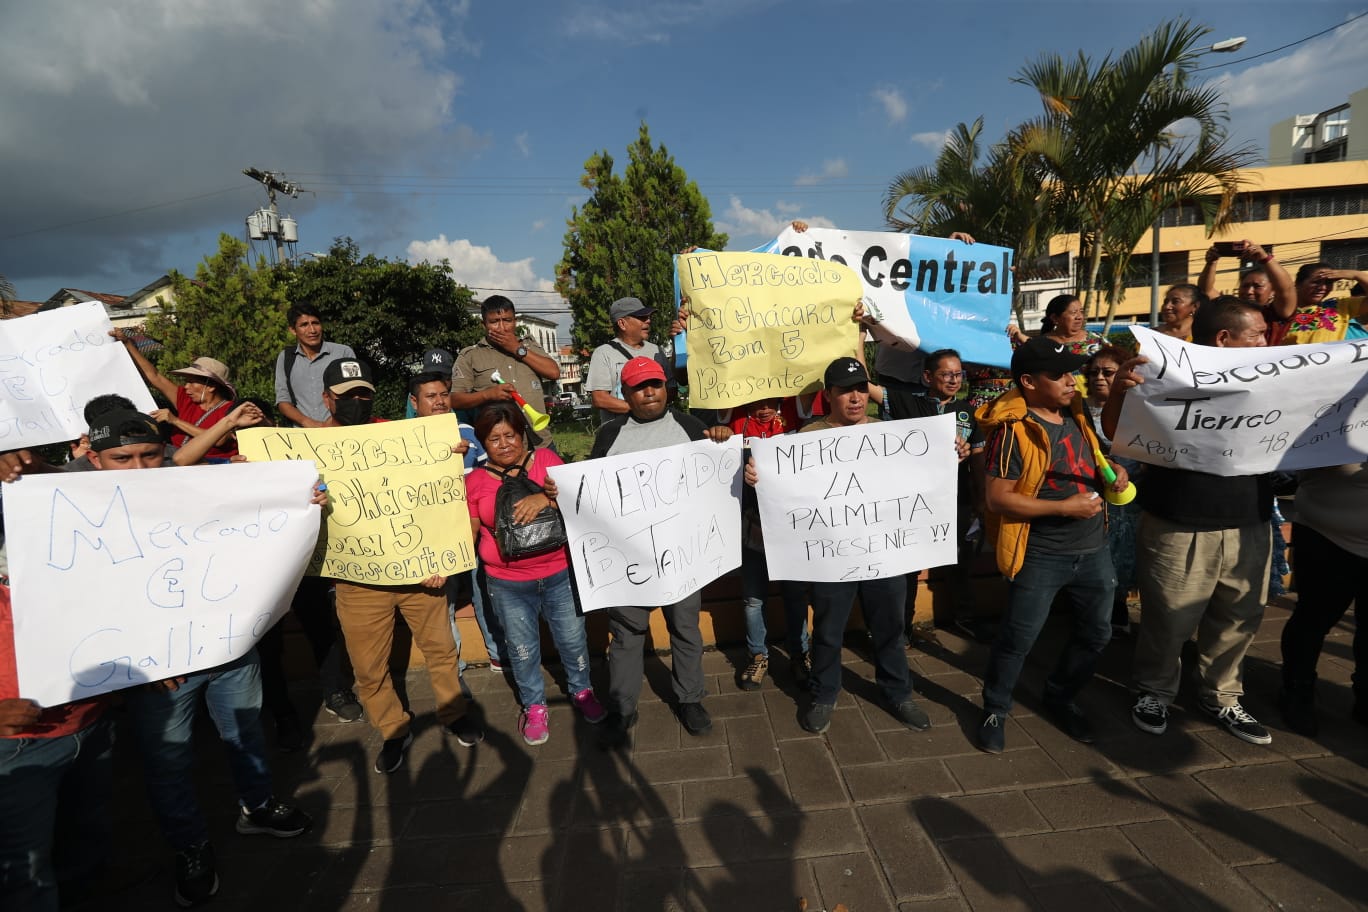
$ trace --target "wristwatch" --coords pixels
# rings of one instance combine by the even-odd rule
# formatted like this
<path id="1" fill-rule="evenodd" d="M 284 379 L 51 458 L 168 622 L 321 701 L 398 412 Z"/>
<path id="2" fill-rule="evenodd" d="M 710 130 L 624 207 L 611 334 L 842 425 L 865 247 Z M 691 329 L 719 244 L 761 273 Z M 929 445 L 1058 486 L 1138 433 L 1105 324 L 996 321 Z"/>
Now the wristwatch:
<path id="1" fill-rule="evenodd" d="M 528 353 L 528 349 L 524 346 L 520 345 L 515 352 L 515 356 L 520 359 L 524 358 Z"/>

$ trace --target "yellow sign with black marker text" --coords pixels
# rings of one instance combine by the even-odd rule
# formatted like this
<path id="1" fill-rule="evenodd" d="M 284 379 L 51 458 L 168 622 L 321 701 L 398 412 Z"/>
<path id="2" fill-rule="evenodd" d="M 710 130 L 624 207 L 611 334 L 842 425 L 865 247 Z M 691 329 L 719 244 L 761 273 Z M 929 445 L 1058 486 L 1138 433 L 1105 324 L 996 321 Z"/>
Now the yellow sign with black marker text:
<path id="1" fill-rule="evenodd" d="M 452 450 L 462 442 L 454 416 L 437 416 L 338 428 L 250 428 L 238 432 L 239 452 L 250 461 L 308 460 L 315 462 L 329 493 L 318 544 L 306 574 L 380 586 L 415 584 L 434 575 L 448 576 L 474 568 L 475 557 L 466 502 L 462 457 Z"/>
<path id="2" fill-rule="evenodd" d="M 837 358 L 857 355 L 861 331 L 850 318 L 864 291 L 857 272 L 841 263 L 763 253 L 700 251 L 675 257 L 681 295 L 688 299 L 687 350 L 690 406 L 697 408 L 730 408 L 762 399 L 793 396 L 819 391 L 826 367 Z"/>

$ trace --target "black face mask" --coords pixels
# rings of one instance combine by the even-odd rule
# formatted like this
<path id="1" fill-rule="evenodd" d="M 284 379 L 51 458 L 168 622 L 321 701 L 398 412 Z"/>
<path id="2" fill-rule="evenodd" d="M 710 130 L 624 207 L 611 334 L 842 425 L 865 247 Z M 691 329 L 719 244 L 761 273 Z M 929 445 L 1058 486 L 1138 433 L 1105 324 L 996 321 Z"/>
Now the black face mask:
<path id="1" fill-rule="evenodd" d="M 348 398 L 335 400 L 333 415 L 340 424 L 347 426 L 354 426 L 368 423 L 372 417 L 373 401 L 369 399 Z"/>

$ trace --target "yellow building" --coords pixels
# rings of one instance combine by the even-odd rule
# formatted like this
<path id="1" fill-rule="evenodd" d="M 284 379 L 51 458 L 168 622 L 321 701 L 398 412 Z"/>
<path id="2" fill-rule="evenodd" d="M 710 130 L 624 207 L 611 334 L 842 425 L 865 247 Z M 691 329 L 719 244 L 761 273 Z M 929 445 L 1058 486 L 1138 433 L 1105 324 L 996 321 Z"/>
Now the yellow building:
<path id="1" fill-rule="evenodd" d="M 1198 210 L 1190 205 L 1167 210 L 1160 224 L 1160 293 L 1171 284 L 1196 281 L 1205 264 L 1205 253 L 1214 241 L 1250 240 L 1271 252 L 1292 275 L 1303 263 L 1324 262 L 1337 269 L 1368 270 L 1368 88 L 1352 94 L 1348 103 L 1314 115 L 1299 115 L 1272 126 L 1269 143 L 1270 161 L 1292 163 L 1245 170 L 1242 174 L 1243 192 L 1237 204 L 1237 223 L 1208 239 Z M 1153 231 L 1140 238 L 1130 264 L 1130 281 L 1116 312 L 1118 322 L 1148 321 L 1151 304 L 1151 275 Z M 1222 293 L 1235 293 L 1240 270 L 1253 265 L 1228 259 L 1220 261 L 1216 288 Z M 1058 261 L 1078 256 L 1078 235 L 1070 234 L 1053 237 L 1050 252 Z M 1029 294 L 1034 283 L 1022 283 L 1030 312 L 1060 289 L 1042 287 L 1040 295 Z M 1350 128 L 1350 111 L 1357 107 L 1365 122 L 1355 134 Z M 1092 320 L 1106 313 L 1105 294 L 1088 315 Z M 1345 296 L 1348 283 L 1332 292 L 1334 296 Z M 1110 281 L 1098 280 L 1104 288 Z"/>

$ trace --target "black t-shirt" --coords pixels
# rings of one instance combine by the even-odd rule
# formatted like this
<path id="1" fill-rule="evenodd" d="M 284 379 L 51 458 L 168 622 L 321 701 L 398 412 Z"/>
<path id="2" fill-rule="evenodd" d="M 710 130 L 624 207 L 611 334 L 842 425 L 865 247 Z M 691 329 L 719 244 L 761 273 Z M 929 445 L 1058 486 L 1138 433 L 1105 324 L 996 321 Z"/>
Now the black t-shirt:
<path id="1" fill-rule="evenodd" d="M 1060 424 L 1045 422 L 1028 412 L 1026 419 L 1044 428 L 1049 436 L 1051 447 L 1050 461 L 1036 498 L 1060 502 L 1079 493 L 1099 492 L 1095 459 L 1075 421 L 1069 416 Z M 1105 543 L 1104 511 L 1084 520 L 1058 516 L 1039 517 L 1031 521 L 1028 551 L 1047 551 L 1060 554 L 1084 554 L 1100 549 Z M 987 463 L 989 475 L 1014 480 L 1020 478 L 1022 466 L 1021 454 L 1009 424 L 1005 424 L 995 432 L 989 443 Z M 1001 471 L 1003 447 L 1008 447 L 1005 473 Z"/>
<path id="2" fill-rule="evenodd" d="M 1144 511 L 1171 522 L 1180 523 L 1197 531 L 1214 531 L 1240 528 L 1269 522 L 1274 495 L 1271 475 L 1223 476 L 1151 465 L 1146 467 L 1144 484 L 1138 486 L 1138 497 Z"/>
<path id="3" fill-rule="evenodd" d="M 913 413 L 910 417 L 930 417 L 942 414 L 954 414 L 956 421 L 956 432 L 958 439 L 966 441 L 972 453 L 983 452 L 986 442 L 983 434 L 966 400 L 955 400 L 949 407 L 931 395 L 909 396 L 907 402 Z M 958 500 L 961 505 L 972 506 L 971 466 L 968 458 L 959 463 L 958 488 Z"/>

